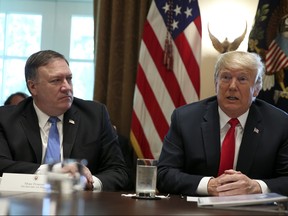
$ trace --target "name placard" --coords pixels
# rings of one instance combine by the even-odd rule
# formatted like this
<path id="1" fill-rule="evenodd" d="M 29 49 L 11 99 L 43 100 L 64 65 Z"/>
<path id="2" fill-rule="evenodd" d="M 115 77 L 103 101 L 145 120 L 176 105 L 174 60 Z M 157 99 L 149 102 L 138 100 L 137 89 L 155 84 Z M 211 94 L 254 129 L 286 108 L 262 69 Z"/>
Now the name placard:
<path id="1" fill-rule="evenodd" d="M 12 191 L 33 192 L 46 192 L 45 188 L 46 180 L 46 176 L 44 175 L 30 174 L 25 174 L 7 173 L 3 173 L 3 174 L 0 185 L 0 191 Z"/>

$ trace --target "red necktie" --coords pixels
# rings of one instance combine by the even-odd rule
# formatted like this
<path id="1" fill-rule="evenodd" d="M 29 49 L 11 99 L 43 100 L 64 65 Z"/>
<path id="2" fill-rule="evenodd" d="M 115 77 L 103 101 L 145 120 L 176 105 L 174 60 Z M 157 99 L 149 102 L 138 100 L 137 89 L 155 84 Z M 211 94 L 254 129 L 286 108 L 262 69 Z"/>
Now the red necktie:
<path id="1" fill-rule="evenodd" d="M 220 165 L 219 167 L 218 176 L 220 176 L 225 170 L 234 168 L 233 167 L 235 150 L 235 128 L 236 126 L 239 122 L 237 118 L 233 118 L 235 119 L 230 119 L 228 123 L 232 126 L 230 128 L 227 132 L 222 144 L 221 153 Z"/>

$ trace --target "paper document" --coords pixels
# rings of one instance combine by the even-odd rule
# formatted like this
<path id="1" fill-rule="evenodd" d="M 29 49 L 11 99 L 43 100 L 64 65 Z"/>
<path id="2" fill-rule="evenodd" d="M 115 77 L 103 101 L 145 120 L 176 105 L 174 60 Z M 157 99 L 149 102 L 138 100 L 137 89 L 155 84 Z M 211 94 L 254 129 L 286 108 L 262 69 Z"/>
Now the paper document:
<path id="1" fill-rule="evenodd" d="M 219 207 L 240 206 L 251 205 L 262 204 L 278 202 L 288 202 L 288 197 L 275 193 L 267 193 L 265 194 L 259 194 L 239 195 L 234 196 L 212 197 L 199 197 L 197 203 L 199 207 L 204 206 Z"/>
<path id="2" fill-rule="evenodd" d="M 187 201 L 190 202 L 198 202 L 199 197 L 191 196 L 187 196 Z"/>

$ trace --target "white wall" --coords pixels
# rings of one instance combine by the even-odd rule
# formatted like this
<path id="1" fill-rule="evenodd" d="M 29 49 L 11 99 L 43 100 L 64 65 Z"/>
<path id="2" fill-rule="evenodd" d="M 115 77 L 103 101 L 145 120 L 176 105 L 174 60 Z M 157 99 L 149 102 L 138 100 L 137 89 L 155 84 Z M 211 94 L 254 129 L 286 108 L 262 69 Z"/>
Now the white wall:
<path id="1" fill-rule="evenodd" d="M 247 20 L 247 32 L 245 38 L 237 50 L 247 51 L 248 47 L 248 39 L 254 20 L 258 4 L 258 0 L 198 0 L 199 4 L 202 22 L 202 53 L 201 68 L 201 85 L 200 100 L 216 94 L 215 93 L 213 76 L 214 70 L 214 65 L 217 58 L 219 54 L 214 48 L 208 34 L 207 25 L 209 21 L 209 26 L 211 33 L 215 36 L 222 42 L 227 37 L 229 41 L 232 41 L 243 33 L 245 28 L 245 23 Z"/>

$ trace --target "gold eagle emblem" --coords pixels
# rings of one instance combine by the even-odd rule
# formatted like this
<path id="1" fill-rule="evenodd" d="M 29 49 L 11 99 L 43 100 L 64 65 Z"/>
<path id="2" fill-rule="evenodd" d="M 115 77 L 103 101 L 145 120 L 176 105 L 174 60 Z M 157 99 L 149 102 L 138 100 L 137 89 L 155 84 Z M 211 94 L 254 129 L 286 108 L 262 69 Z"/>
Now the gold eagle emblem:
<path id="1" fill-rule="evenodd" d="M 230 42 L 226 36 L 225 40 L 222 42 L 221 42 L 211 33 L 209 27 L 209 23 L 208 26 L 208 30 L 209 36 L 212 42 L 213 47 L 220 53 L 223 53 L 236 50 L 240 45 L 243 40 L 244 40 L 247 30 L 247 23 L 246 21 L 246 26 L 244 31 L 241 36 L 237 37 L 233 42 Z"/>

